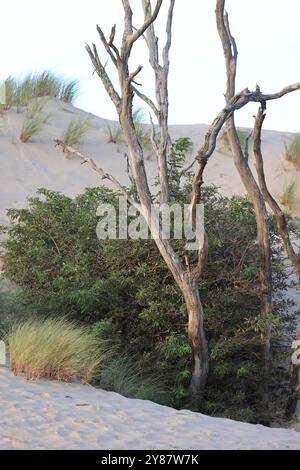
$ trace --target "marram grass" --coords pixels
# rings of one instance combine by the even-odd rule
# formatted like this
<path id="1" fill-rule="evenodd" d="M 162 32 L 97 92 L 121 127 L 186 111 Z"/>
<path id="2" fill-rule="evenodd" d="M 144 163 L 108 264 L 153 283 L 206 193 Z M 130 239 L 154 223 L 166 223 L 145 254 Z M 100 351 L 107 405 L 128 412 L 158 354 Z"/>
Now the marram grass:
<path id="1" fill-rule="evenodd" d="M 89 130 L 89 126 L 86 120 L 78 119 L 73 118 L 70 122 L 67 128 L 63 134 L 61 138 L 61 139 L 64 143 L 64 144 L 75 148 L 78 144 L 81 138 L 85 136 Z"/>
<path id="2" fill-rule="evenodd" d="M 28 380 L 36 379 L 41 377 L 65 381 L 69 381 L 80 378 L 83 383 L 89 382 L 97 373 L 102 362 L 105 357 L 105 353 L 100 351 L 98 341 L 90 332 L 86 327 L 79 326 L 64 319 L 47 319 L 42 321 L 38 320 L 32 320 L 12 326 L 6 337 L 9 357 L 9 366 L 15 375 L 24 374 Z"/>

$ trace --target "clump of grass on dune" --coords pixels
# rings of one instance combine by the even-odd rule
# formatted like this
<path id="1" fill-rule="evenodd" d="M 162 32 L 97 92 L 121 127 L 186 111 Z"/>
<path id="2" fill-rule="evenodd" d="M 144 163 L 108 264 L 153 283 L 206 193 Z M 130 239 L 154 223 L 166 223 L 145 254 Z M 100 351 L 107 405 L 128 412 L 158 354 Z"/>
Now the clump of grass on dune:
<path id="1" fill-rule="evenodd" d="M 295 136 L 290 145 L 285 145 L 285 154 L 286 160 L 290 162 L 294 165 L 296 169 L 300 169 L 300 134 L 296 136 Z"/>
<path id="2" fill-rule="evenodd" d="M 62 141 L 67 145 L 72 147 L 76 147 L 83 136 L 85 136 L 89 129 L 89 126 L 86 120 L 78 119 L 73 118 L 66 129 L 61 138 Z"/>
<path id="3" fill-rule="evenodd" d="M 107 143 L 112 143 L 118 145 L 122 144 L 123 138 L 123 133 L 121 128 L 120 125 L 116 124 L 112 124 L 106 123 L 106 139 Z"/>
<path id="4" fill-rule="evenodd" d="M 49 71 L 43 71 L 45 72 L 27 74 L 23 79 L 19 81 L 12 77 L 8 77 L 5 81 L 6 95 L 6 104 L 7 108 L 14 106 L 20 108 L 28 106 L 32 99 L 42 97 L 57 98 L 72 104 L 75 100 L 78 94 L 78 86 L 77 81 L 71 80 L 73 81 L 66 80 Z"/>
<path id="5" fill-rule="evenodd" d="M 102 387 L 128 397 L 153 401 L 162 404 L 170 404 L 169 399 L 169 394 L 163 386 L 161 378 L 147 373 L 141 369 L 134 359 L 127 355 L 118 356 L 108 361 L 103 367 L 101 372 L 100 385 Z"/>
<path id="6" fill-rule="evenodd" d="M 280 197 L 280 202 L 287 210 L 287 211 L 291 213 L 295 211 L 299 206 L 299 201 L 297 197 L 296 192 L 298 185 L 297 181 L 298 180 L 294 179 L 287 183 L 286 185 L 283 193 Z"/>
<path id="7" fill-rule="evenodd" d="M 50 114 L 43 111 L 46 103 L 45 99 L 36 99 L 28 106 L 26 114 L 23 123 L 20 138 L 21 142 L 25 143 L 29 141 L 33 137 L 39 134 L 44 126 L 49 120 L 51 116 Z"/>
<path id="8" fill-rule="evenodd" d="M 43 321 L 35 320 L 30 320 L 13 326 L 7 335 L 6 339 L 9 357 L 9 367 L 16 374 L 24 374 L 28 380 L 35 379 L 42 377 L 66 381 L 70 381 L 73 379 L 81 379 L 83 383 L 89 382 L 96 374 L 104 358 L 105 354 L 99 350 L 99 343 L 86 327 L 80 327 L 64 319 L 47 319 Z"/>

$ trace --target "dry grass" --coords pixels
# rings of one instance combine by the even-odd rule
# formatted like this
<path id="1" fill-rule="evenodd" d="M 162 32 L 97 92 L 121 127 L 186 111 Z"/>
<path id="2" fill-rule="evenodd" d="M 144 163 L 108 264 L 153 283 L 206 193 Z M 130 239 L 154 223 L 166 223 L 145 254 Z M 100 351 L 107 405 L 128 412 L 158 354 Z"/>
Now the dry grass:
<path id="1" fill-rule="evenodd" d="M 300 169 L 300 135 L 298 135 L 294 137 L 294 138 L 290 144 L 290 145 L 285 144 L 285 156 L 286 160 L 290 162 L 294 165 L 297 170 Z"/>
<path id="2" fill-rule="evenodd" d="M 118 145 L 120 145 L 123 141 L 123 133 L 120 125 L 118 124 L 109 124 L 107 121 L 106 126 L 106 142 L 108 143 L 112 143 Z"/>
<path id="3" fill-rule="evenodd" d="M 29 141 L 33 137 L 39 134 L 46 123 L 49 122 L 51 115 L 43 111 L 47 100 L 41 99 L 35 99 L 28 107 L 23 123 L 20 138 L 21 142 L 25 143 Z"/>
<path id="4" fill-rule="evenodd" d="M 283 194 L 281 195 L 279 199 L 281 204 L 284 206 L 287 211 L 291 213 L 295 211 L 299 206 L 299 201 L 296 192 L 298 185 L 298 183 L 296 179 L 294 179 L 285 185 L 285 186 Z"/>
<path id="5" fill-rule="evenodd" d="M 64 319 L 48 319 L 43 321 L 33 320 L 18 324 L 12 327 L 6 338 L 9 356 L 9 367 L 16 374 L 24 374 L 28 380 L 36 379 L 42 377 L 59 380 L 68 381 L 75 379 L 81 379 L 84 384 L 92 379 L 104 358 L 105 354 L 100 352 L 98 342 L 95 337 L 91 334 L 87 328 L 78 326 Z"/>

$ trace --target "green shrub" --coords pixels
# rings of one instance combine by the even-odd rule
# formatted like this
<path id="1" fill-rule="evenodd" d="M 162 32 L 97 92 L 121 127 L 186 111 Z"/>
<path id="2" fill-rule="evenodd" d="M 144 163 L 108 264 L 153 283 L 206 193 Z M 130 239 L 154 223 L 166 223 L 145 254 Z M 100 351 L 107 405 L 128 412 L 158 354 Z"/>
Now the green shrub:
<path id="1" fill-rule="evenodd" d="M 61 137 L 61 140 L 67 145 L 76 148 L 81 138 L 85 136 L 89 130 L 89 126 L 86 120 L 79 119 L 73 118 L 70 122 L 67 128 Z"/>
<path id="2" fill-rule="evenodd" d="M 102 362 L 103 358 L 100 352 L 98 343 L 94 337 L 87 328 L 78 326 L 70 322 L 63 319 L 47 319 L 42 321 L 30 320 L 13 326 L 9 332 L 6 339 L 8 348 L 9 360 L 9 367 L 16 375 L 23 373 L 29 380 L 41 377 L 66 381 L 79 378 L 85 383 L 89 381 Z"/>
<path id="3" fill-rule="evenodd" d="M 135 358 L 129 367 L 134 377 L 137 370 L 142 370 L 142 381 L 146 376 L 163 377 L 163 389 L 167 389 L 171 405 L 206 412 L 208 406 L 215 414 L 232 416 L 232 409 L 250 416 L 249 409 L 253 412 L 257 422 L 263 412 L 263 345 L 261 335 L 263 325 L 260 315 L 259 268 L 260 262 L 256 239 L 255 215 L 249 199 L 243 197 L 223 198 L 214 187 L 202 187 L 202 196 L 205 207 L 205 219 L 209 242 L 209 252 L 205 272 L 199 283 L 200 291 L 205 313 L 205 327 L 210 353 L 210 372 L 205 394 L 198 397 L 192 396 L 188 388 L 191 371 L 191 352 L 187 334 L 187 312 L 182 296 L 152 240 L 98 240 L 96 234 L 97 219 L 96 212 L 99 203 L 112 203 L 118 209 L 118 194 L 103 187 L 90 189 L 73 199 L 49 190 L 40 190 L 36 198 L 30 199 L 27 209 L 11 209 L 8 214 L 12 223 L 5 230 L 7 238 L 3 245 L 4 274 L 22 288 L 24 304 L 30 306 L 42 319 L 56 312 L 78 322 L 91 325 L 100 345 L 104 339 L 114 347 L 114 355 L 103 366 L 102 385 L 129 393 L 141 393 L 140 378 L 131 377 L 129 387 L 113 381 L 120 357 Z M 287 285 L 287 274 L 284 268 L 280 241 L 274 220 L 270 217 L 270 225 L 274 274 L 274 334 L 278 329 L 278 320 L 290 322 L 292 317 L 284 318 L 289 305 L 281 296 Z M 178 180 L 186 176 L 183 170 L 185 149 L 191 144 L 187 139 L 180 139 L 174 143 L 171 177 L 172 199 L 180 203 L 186 202 L 190 194 L 190 177 L 178 185 Z M 274 399 L 274 407 L 283 411 L 285 393 L 284 380 L 276 379 L 278 360 L 275 353 L 271 375 L 275 379 L 280 403 Z M 179 240 L 172 242 L 178 255 L 191 265 L 195 260 L 195 254 L 184 250 L 184 242 Z"/>

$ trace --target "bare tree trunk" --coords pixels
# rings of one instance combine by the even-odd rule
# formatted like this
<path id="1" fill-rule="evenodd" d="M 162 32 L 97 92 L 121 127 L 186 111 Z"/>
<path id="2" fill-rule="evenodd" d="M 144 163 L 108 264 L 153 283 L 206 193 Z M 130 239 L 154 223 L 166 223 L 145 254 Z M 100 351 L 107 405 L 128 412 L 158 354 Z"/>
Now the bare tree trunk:
<path id="1" fill-rule="evenodd" d="M 284 213 L 269 191 L 267 185 L 264 170 L 263 158 L 261 148 L 261 137 L 262 127 L 265 117 L 266 104 L 264 101 L 259 108 L 255 121 L 255 124 L 253 138 L 254 143 L 253 148 L 256 161 L 255 162 L 256 171 L 257 171 L 259 185 L 264 198 L 272 211 L 275 217 L 279 233 L 282 239 L 283 244 L 289 258 L 296 272 L 299 289 L 300 287 L 300 258 L 296 253 L 291 242 Z"/>
<path id="2" fill-rule="evenodd" d="M 255 180 L 249 166 L 242 149 L 235 126 L 234 115 L 232 114 L 228 119 L 226 123 L 227 133 L 233 155 L 235 165 L 254 208 L 256 218 L 257 232 L 257 238 L 260 254 L 261 306 L 261 313 L 266 318 L 264 358 L 265 378 L 265 399 L 268 403 L 268 381 L 270 366 L 271 332 L 271 323 L 268 319 L 272 313 L 272 282 L 271 253 L 267 210 L 260 189 Z M 235 85 L 237 61 L 238 53 L 236 43 L 230 32 L 230 28 L 227 14 L 224 10 L 225 4 L 225 0 L 217 0 L 216 14 L 218 31 L 222 43 L 226 65 L 227 79 L 227 87 L 225 96 L 226 100 L 226 105 L 229 106 L 235 95 Z"/>
<path id="3" fill-rule="evenodd" d="M 169 186 L 167 164 L 169 139 L 168 126 L 168 88 L 169 54 L 171 43 L 171 29 L 175 0 L 170 0 L 166 32 L 167 40 L 163 52 L 163 65 L 159 65 L 159 58 L 157 41 L 153 24 L 156 19 L 162 4 L 162 0 L 157 0 L 153 12 L 150 0 L 141 0 L 144 8 L 144 23 L 138 30 L 133 27 L 132 18 L 133 14 L 129 0 L 122 0 L 124 12 L 124 28 L 121 47 L 117 48 L 114 43 L 116 28 L 112 28 L 109 40 L 107 40 L 99 25 L 97 28 L 101 41 L 117 70 L 119 81 L 120 94 L 117 92 L 105 68 L 101 62 L 95 45 L 87 46 L 87 50 L 93 64 L 108 94 L 115 105 L 130 155 L 130 164 L 139 200 L 134 202 L 144 216 L 160 253 L 173 276 L 185 299 L 188 315 L 188 333 L 193 353 L 193 365 L 191 385 L 193 390 L 200 390 L 205 386 L 208 370 L 208 351 L 203 324 L 203 311 L 198 288 L 198 280 L 204 267 L 207 249 L 207 241 L 205 236 L 200 244 L 197 267 L 191 272 L 185 269 L 180 259 L 172 247 L 170 241 L 163 238 L 157 225 L 150 223 L 154 208 L 144 163 L 143 150 L 136 132 L 133 120 L 132 111 L 134 94 L 146 102 L 156 116 L 160 132 L 160 143 L 153 139 L 153 144 L 158 160 L 158 169 L 160 185 L 160 203 L 169 202 Z M 137 88 L 135 79 L 142 69 L 141 65 L 133 72 L 129 73 L 129 61 L 133 45 L 141 37 L 146 38 L 149 52 L 150 63 L 155 73 L 155 81 L 157 105 Z M 95 171 L 108 178 L 112 181 L 112 177 L 96 167 L 90 159 L 85 159 Z M 121 185 L 116 184 L 119 190 Z"/>
<path id="4" fill-rule="evenodd" d="M 193 391 L 203 390 L 206 384 L 208 372 L 208 349 L 203 326 L 203 310 L 200 298 L 198 283 L 193 281 L 189 280 L 183 283 L 183 285 L 181 289 L 183 293 L 188 311 L 188 335 L 193 353 L 192 376 L 190 386 Z"/>

